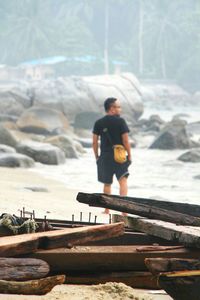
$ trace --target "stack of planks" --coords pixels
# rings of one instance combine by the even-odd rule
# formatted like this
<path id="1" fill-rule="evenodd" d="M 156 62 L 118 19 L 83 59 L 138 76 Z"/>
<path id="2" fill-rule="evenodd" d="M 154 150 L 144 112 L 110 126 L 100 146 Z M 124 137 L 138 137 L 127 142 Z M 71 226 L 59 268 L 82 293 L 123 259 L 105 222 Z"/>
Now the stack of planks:
<path id="1" fill-rule="evenodd" d="M 24 257 L 41 250 L 48 251 L 48 249 L 56 249 L 60 247 L 66 247 L 62 249 L 71 248 L 78 244 L 79 245 L 89 242 L 112 238 L 123 235 L 124 231 L 124 223 L 118 223 L 114 224 L 90 226 L 77 228 L 56 230 L 45 232 L 25 234 L 14 236 L 0 237 L 0 293 L 5 293 L 31 295 L 33 294 L 40 295 L 48 293 L 55 285 L 67 282 L 66 275 L 56 275 L 47 277 L 47 275 L 53 273 L 50 266 L 44 258 L 44 260 Z M 61 274 L 61 270 L 58 270 L 57 274 Z M 17 256 L 17 258 L 12 258 Z"/>
<path id="2" fill-rule="evenodd" d="M 140 245 L 129 246 L 129 250 L 124 248 L 118 249 L 119 260 L 115 265 L 115 271 L 132 272 L 131 276 L 137 273 L 137 276 L 145 272 L 151 278 L 147 271 L 149 269 L 145 263 L 145 259 L 149 258 L 153 260 L 159 258 L 164 261 L 167 259 L 174 262 L 180 259 L 198 259 L 200 256 L 200 206 L 174 202 L 160 201 L 149 199 L 117 196 L 101 194 L 78 193 L 77 200 L 82 203 L 97 207 L 107 208 L 111 210 L 130 214 L 127 218 L 115 213 L 112 216 L 112 222 L 125 222 L 125 228 L 144 235 L 147 237 L 151 237 L 152 243 Z M 174 278 L 175 274 L 162 274 L 157 281 L 155 274 L 152 274 L 158 283 L 157 288 L 163 287 L 164 278 Z M 173 270 L 169 268 L 168 272 L 174 271 L 182 273 L 177 275 L 183 275 L 183 271 L 193 276 L 195 271 L 195 283 L 197 279 L 198 270 L 182 269 Z M 149 288 L 148 284 L 145 283 L 147 288 Z M 187 299 L 185 298 L 176 298 L 179 299 Z"/>

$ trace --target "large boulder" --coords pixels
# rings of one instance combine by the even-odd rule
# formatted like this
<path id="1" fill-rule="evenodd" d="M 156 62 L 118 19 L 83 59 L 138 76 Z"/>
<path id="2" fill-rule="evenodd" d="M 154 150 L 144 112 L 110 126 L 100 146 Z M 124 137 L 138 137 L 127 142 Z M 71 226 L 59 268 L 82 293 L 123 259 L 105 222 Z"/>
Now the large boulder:
<path id="1" fill-rule="evenodd" d="M 55 108 L 62 111 L 67 117 L 69 121 L 73 123 L 77 114 L 84 112 L 91 112 L 104 114 L 103 101 L 109 97 L 116 97 L 121 101 L 124 115 L 131 120 L 134 118 L 139 118 L 143 111 L 142 97 L 139 82 L 133 74 L 127 73 L 128 74 L 116 75 L 105 75 L 82 77 L 73 77 L 59 78 L 55 80 L 43 81 L 34 84 L 34 105 L 49 107 Z"/>
<path id="2" fill-rule="evenodd" d="M 0 154 L 0 167 L 21 167 L 26 168 L 33 167 L 34 165 L 34 160 L 28 156 L 17 153 L 3 153 L 5 154 Z"/>
<path id="3" fill-rule="evenodd" d="M 190 94 L 181 87 L 174 83 L 170 82 L 159 82 L 151 81 L 153 82 L 148 81 L 150 82 L 143 82 L 142 87 L 142 91 L 144 103 L 150 103 L 151 107 L 162 108 L 173 108 L 178 105 L 188 105 L 190 102 L 192 98 Z"/>
<path id="4" fill-rule="evenodd" d="M 59 148 L 65 153 L 65 157 L 68 158 L 78 158 L 78 153 L 77 155 L 76 147 L 72 139 L 72 138 L 69 137 L 65 135 L 59 135 L 61 136 L 56 136 L 50 137 L 45 140 L 46 143 L 49 143 L 53 145 L 58 147 Z"/>
<path id="5" fill-rule="evenodd" d="M 63 151 L 62 151 L 57 147 L 49 144 L 31 141 L 24 141 L 20 143 L 19 143 L 16 148 L 18 152 L 27 155 L 31 157 L 36 161 L 45 164 L 52 165 L 56 165 L 61 164 L 65 162 L 65 155 Z"/>
<path id="6" fill-rule="evenodd" d="M 76 129 L 74 130 L 81 129 L 87 129 L 91 130 L 91 128 L 93 128 L 95 121 L 103 116 L 104 115 L 97 112 L 90 112 L 84 111 L 86 112 L 77 113 L 77 116 L 76 114 L 73 126 Z"/>
<path id="7" fill-rule="evenodd" d="M 15 84 L 8 84 L 0 87 L 0 110 L 2 114 L 14 115 L 19 116 L 27 109 L 31 107 L 37 106 L 55 109 L 63 113 L 71 123 L 74 123 L 77 113 L 83 120 L 84 118 L 81 113 L 86 112 L 90 113 L 91 118 L 90 123 L 92 123 L 97 113 L 104 114 L 103 101 L 109 97 L 116 97 L 121 101 L 123 109 L 124 116 L 131 121 L 140 117 L 143 112 L 142 96 L 140 83 L 134 75 L 130 73 L 126 73 L 118 75 L 98 75 L 100 76 L 70 77 L 60 78 L 48 80 L 32 81 L 20 81 Z"/>
<path id="8" fill-rule="evenodd" d="M 189 151 L 188 151 L 180 156 L 179 155 L 178 160 L 185 162 L 200 163 L 200 148 L 198 149 L 193 149 Z"/>
<path id="9" fill-rule="evenodd" d="M 5 114 L 0 114 L 0 123 L 3 122 L 9 121 L 10 122 L 16 122 L 18 118 L 17 116 Z M 1 103 L 0 106 L 1 108 Z"/>
<path id="10" fill-rule="evenodd" d="M 25 109 L 31 106 L 31 100 L 28 94 L 28 85 L 25 85 L 21 83 L 22 84 L 13 84 L 5 85 L 0 87 L 0 108 L 1 114 L 6 114 L 19 116 L 24 110 Z"/>
<path id="11" fill-rule="evenodd" d="M 17 126 L 18 126 L 20 130 L 31 133 L 40 134 L 55 134 L 64 132 L 68 130 L 69 129 L 69 125 L 68 121 L 62 112 L 52 109 L 47 108 L 49 107 L 32 107 L 24 112 L 20 117 L 17 122 Z"/>
<path id="12" fill-rule="evenodd" d="M 187 134 L 185 126 L 185 121 L 175 119 L 164 127 L 156 138 L 153 142 L 149 148 L 152 149 L 161 149 L 165 150 L 172 149 L 185 149 L 190 148 L 191 144 L 191 142 Z"/>
<path id="13" fill-rule="evenodd" d="M 186 127 L 187 133 L 191 136 L 197 139 L 199 139 L 200 137 L 200 121 L 196 122 L 188 123 Z"/>
<path id="14" fill-rule="evenodd" d="M 135 129 L 138 129 L 142 131 L 148 131 L 159 132 L 164 126 L 165 122 L 161 119 L 159 115 L 152 115 L 148 118 L 150 119 L 142 119 L 138 120 L 138 121 L 134 126 Z"/>
<path id="15" fill-rule="evenodd" d="M 16 151 L 14 148 L 3 144 L 0 144 L 0 154 L 5 153 L 15 153 Z"/>
<path id="16" fill-rule="evenodd" d="M 2 124 L 0 124 L 0 144 L 4 144 L 15 148 L 15 147 L 17 143 L 18 142 L 16 138 L 13 134 L 12 131 L 7 128 Z"/>

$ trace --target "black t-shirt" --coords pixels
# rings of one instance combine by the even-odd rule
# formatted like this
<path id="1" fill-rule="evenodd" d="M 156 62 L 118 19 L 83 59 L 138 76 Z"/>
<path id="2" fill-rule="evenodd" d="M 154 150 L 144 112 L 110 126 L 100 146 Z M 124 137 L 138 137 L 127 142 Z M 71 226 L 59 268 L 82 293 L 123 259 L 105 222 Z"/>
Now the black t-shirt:
<path id="1" fill-rule="evenodd" d="M 101 137 L 101 152 L 108 152 L 112 151 L 112 146 L 116 144 L 122 144 L 122 134 L 130 132 L 129 131 L 129 129 L 124 119 L 119 116 L 107 115 L 104 116 L 104 117 L 96 121 L 94 125 L 93 132 L 95 134 Z M 107 132 L 108 131 L 110 137 L 110 141 Z"/>

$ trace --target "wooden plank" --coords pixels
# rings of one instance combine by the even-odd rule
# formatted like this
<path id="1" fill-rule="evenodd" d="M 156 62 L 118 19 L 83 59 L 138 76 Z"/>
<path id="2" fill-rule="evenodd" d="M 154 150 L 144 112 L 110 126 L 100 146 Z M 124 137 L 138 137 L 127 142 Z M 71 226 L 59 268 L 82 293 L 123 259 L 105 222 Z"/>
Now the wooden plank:
<path id="1" fill-rule="evenodd" d="M 150 272 L 154 275 L 158 275 L 159 273 L 175 271 L 194 270 L 200 270 L 200 260 L 194 259 L 166 258 L 146 258 L 145 261 L 145 263 Z"/>
<path id="2" fill-rule="evenodd" d="M 171 273 L 164 273 L 159 276 L 158 280 L 160 287 L 164 289 L 174 300 L 186 300 L 191 299 L 200 300 L 200 270 L 196 271 L 179 271 Z"/>
<path id="3" fill-rule="evenodd" d="M 137 230 L 154 236 L 161 237 L 167 240 L 174 241 L 189 247 L 195 247 L 200 248 L 200 228 L 198 227 L 184 226 L 180 225 L 176 225 L 172 223 L 156 220 L 149 220 L 145 218 L 140 218 L 135 216 L 129 217 L 125 217 L 117 215 L 113 215 L 113 221 L 124 220 L 126 226 L 133 229 L 133 230 Z"/>
<path id="4" fill-rule="evenodd" d="M 62 247 L 72 247 L 73 245 L 82 244 L 91 241 L 106 239 L 124 234 L 124 223 L 120 222 L 122 223 L 91 226 L 76 228 L 71 228 L 37 233 L 25 234 L 9 237 L 0 237 L 0 256 L 3 257 L 16 256 L 22 254 L 30 253 L 35 252 L 38 248 L 47 249 Z"/>
<path id="5" fill-rule="evenodd" d="M 144 233 L 139 232 L 135 232 L 129 231 L 131 232 L 125 232 L 125 234 L 121 236 L 116 237 L 98 241 L 94 241 L 85 243 L 83 244 L 87 246 L 90 245 L 108 245 L 112 246 L 117 245 L 153 245 L 157 244 L 166 246 L 169 245 L 175 246 L 177 244 L 176 243 L 162 239 L 163 238 L 154 237 Z"/>
<path id="6" fill-rule="evenodd" d="M 185 214 L 191 215 L 196 217 L 200 217 L 200 205 L 195 204 L 191 204 L 179 202 L 172 201 L 159 200 L 148 198 L 133 197 L 114 195 L 108 195 L 106 196 L 111 197 L 113 196 L 119 199 L 126 200 L 130 202 L 134 202 L 140 204 L 150 205 L 151 206 L 160 208 Z M 103 195 L 100 193 L 96 193 L 96 195 Z"/>
<path id="7" fill-rule="evenodd" d="M 12 281 L 0 280 L 0 293 L 5 294 L 12 294 L 33 295 L 43 295 L 51 291 L 51 290 L 55 285 L 62 284 L 65 282 L 65 275 L 58 275 L 56 276 L 48 277 L 36 280 L 22 281 L 24 282 Z"/>
<path id="8" fill-rule="evenodd" d="M 25 235 L 27 234 L 21 234 L 23 235 L 13 236 L 0 237 L 0 257 L 10 257 L 28 253 L 34 252 L 38 249 L 39 241 L 36 236 L 34 236 L 31 234 Z"/>
<path id="9" fill-rule="evenodd" d="M 23 258 L 0 258 L 0 280 L 7 280 L 22 281 L 26 280 L 37 279 L 47 276 L 50 270 L 49 265 L 44 261 L 39 259 Z"/>
<path id="10" fill-rule="evenodd" d="M 67 274 L 67 283 L 70 284 L 92 285 L 100 284 L 104 284 L 108 282 L 120 282 L 125 284 L 134 288 L 158 289 L 159 289 L 158 283 L 157 282 L 157 278 L 154 276 L 149 272 L 138 272 L 130 271 L 128 272 L 117 272 L 89 273 L 87 272 L 82 274 L 78 273 Z"/>
<path id="11" fill-rule="evenodd" d="M 50 266 L 52 272 L 66 273 L 75 271 L 82 272 L 89 271 L 94 272 L 99 271 L 146 271 L 147 269 L 144 263 L 144 258 L 166 257 L 189 258 L 198 258 L 200 255 L 200 249 L 188 249 L 184 248 L 176 249 L 171 248 L 170 250 L 161 251 L 137 252 L 138 245 L 130 246 L 123 246 L 125 245 L 117 246 L 77 246 L 71 249 L 63 248 L 47 250 L 39 250 L 35 253 L 28 255 L 28 257 L 37 258 L 45 260 Z"/>
<path id="12" fill-rule="evenodd" d="M 163 246 L 157 245 L 153 245 L 151 246 L 138 246 L 137 249 L 138 252 L 142 252 L 157 251 L 164 251 L 174 249 L 179 249 L 185 247 L 180 245 L 178 246 Z"/>
<path id="13" fill-rule="evenodd" d="M 85 193 L 78 193 L 77 198 L 79 202 L 88 204 L 91 206 L 95 206 L 107 208 L 118 211 L 138 215 L 143 217 L 147 217 L 153 219 L 161 220 L 177 224 L 184 225 L 196 226 L 200 226 L 200 218 L 195 217 L 173 211 L 166 210 L 159 208 L 147 205 L 131 202 L 112 196 L 91 194 Z"/>

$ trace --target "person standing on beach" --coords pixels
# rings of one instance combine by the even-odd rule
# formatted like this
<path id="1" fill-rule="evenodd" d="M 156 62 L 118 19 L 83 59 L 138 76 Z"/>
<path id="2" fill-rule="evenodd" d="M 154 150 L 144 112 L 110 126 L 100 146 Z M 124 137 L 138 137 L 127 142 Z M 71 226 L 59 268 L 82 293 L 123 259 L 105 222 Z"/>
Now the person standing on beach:
<path id="1" fill-rule="evenodd" d="M 106 115 L 95 122 L 93 129 L 93 149 L 97 164 L 98 181 L 102 182 L 104 185 L 103 189 L 103 193 L 107 194 L 111 194 L 111 188 L 113 180 L 113 176 L 115 175 L 119 183 L 119 194 L 122 196 L 126 196 L 128 191 L 127 181 L 128 175 L 129 177 L 128 167 L 131 163 L 131 148 L 128 135 L 129 129 L 124 119 L 120 117 L 121 109 L 120 103 L 118 99 L 114 98 L 109 98 L 105 100 L 104 105 Z M 127 153 L 127 160 L 123 163 L 118 163 L 114 160 L 114 156 L 113 145 L 117 144 L 123 145 Z M 99 138 L 100 136 L 100 156 L 99 153 L 99 148 L 98 144 Z M 105 213 L 107 213 L 110 211 L 106 208 Z"/>

